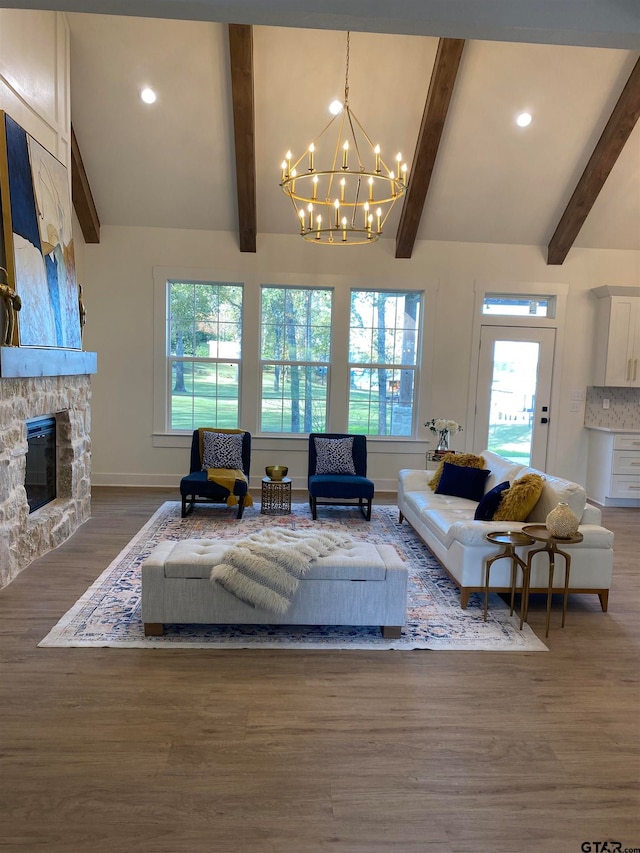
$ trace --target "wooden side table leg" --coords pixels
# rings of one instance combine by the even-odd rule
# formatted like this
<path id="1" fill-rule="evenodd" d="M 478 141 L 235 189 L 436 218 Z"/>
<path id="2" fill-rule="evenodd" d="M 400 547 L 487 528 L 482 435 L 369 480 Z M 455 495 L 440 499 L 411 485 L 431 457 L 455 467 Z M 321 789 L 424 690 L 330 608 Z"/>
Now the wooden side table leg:
<path id="1" fill-rule="evenodd" d="M 527 559 L 527 571 L 526 594 L 525 617 L 525 621 L 528 621 L 528 611 L 530 591 L 530 577 L 532 568 L 533 558 L 536 554 L 548 552 L 546 548 L 538 548 L 528 552 Z M 525 593 L 524 588 L 523 590 L 523 596 Z"/>
<path id="2" fill-rule="evenodd" d="M 517 566 L 518 558 L 515 552 L 515 547 L 509 546 L 508 553 L 511 559 L 511 570 L 510 581 L 511 587 L 510 610 L 510 616 L 512 616 L 514 611 L 515 591 L 517 576 Z"/>
<path id="3" fill-rule="evenodd" d="M 484 614 L 484 620 L 486 623 L 488 608 L 489 582 L 490 571 L 491 565 L 496 561 L 507 555 L 503 554 L 499 554 L 486 560 L 485 571 L 485 591 Z"/>
<path id="4" fill-rule="evenodd" d="M 547 552 L 549 560 L 549 578 L 547 596 L 546 630 L 545 637 L 549 636 L 551 610 L 552 594 L 553 582 L 555 570 L 555 553 L 553 548 L 545 549 Z"/>
<path id="5" fill-rule="evenodd" d="M 524 621 L 526 621 L 525 612 L 526 602 L 528 602 L 528 565 L 514 553 L 514 569 L 516 563 L 521 567 L 523 579 L 522 584 L 521 610 L 520 615 L 520 624 L 519 629 L 522 630 Z M 515 578 L 512 587 L 512 608 L 513 606 L 513 598 L 515 591 Z"/>
<path id="6" fill-rule="evenodd" d="M 562 618 L 561 627 L 564 628 L 565 624 L 565 620 L 568 601 L 568 596 L 569 582 L 571 562 L 571 558 L 569 554 L 558 549 L 557 548 L 557 553 L 563 556 L 565 560 L 565 577 L 563 599 Z"/>

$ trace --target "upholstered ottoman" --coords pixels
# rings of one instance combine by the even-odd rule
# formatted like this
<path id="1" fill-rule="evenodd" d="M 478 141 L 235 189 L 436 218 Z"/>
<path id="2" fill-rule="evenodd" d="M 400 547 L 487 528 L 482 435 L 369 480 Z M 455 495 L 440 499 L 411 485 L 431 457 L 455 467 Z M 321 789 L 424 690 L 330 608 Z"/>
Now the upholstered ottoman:
<path id="1" fill-rule="evenodd" d="M 324 625 L 380 626 L 385 638 L 399 637 L 406 618 L 408 568 L 391 545 L 354 542 L 352 547 L 335 550 L 327 556 L 312 560 L 308 573 L 302 578 L 290 608 L 282 615 L 246 604 L 209 579 L 211 570 L 220 560 L 234 540 L 195 539 L 161 542 L 142 564 L 142 617 L 147 635 L 161 635 L 165 623 Z"/>

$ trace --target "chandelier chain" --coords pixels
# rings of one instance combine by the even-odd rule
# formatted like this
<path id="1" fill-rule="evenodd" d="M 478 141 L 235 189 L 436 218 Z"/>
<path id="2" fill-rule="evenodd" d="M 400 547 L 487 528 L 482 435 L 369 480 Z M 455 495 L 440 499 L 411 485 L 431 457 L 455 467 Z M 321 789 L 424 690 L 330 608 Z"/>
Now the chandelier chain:
<path id="1" fill-rule="evenodd" d="M 349 84 L 349 71 L 350 49 L 350 33 L 348 30 L 347 34 L 346 49 L 345 82 L 345 96 L 344 100 L 345 104 L 345 108 L 348 104 Z"/>

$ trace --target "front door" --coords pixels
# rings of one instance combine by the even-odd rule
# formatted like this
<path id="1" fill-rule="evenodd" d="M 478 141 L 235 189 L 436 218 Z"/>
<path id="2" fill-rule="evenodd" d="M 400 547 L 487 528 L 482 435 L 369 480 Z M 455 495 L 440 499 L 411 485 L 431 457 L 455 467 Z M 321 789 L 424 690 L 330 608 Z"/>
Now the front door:
<path id="1" fill-rule="evenodd" d="M 487 448 L 516 462 L 545 470 L 547 451 L 552 374 L 555 339 L 555 330 L 490 325 L 481 328 L 476 399 L 476 412 L 473 447 Z"/>

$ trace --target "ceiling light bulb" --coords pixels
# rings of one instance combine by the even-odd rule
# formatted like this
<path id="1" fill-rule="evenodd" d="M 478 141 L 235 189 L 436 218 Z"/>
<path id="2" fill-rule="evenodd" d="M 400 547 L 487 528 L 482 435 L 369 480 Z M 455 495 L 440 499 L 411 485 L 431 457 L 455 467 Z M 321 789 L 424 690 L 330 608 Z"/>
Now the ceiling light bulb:
<path id="1" fill-rule="evenodd" d="M 146 87 L 141 90 L 140 96 L 143 102 L 147 104 L 152 104 L 156 101 L 157 97 L 155 91 L 149 87 Z"/>
<path id="2" fill-rule="evenodd" d="M 343 108 L 343 103 L 337 100 L 333 100 L 329 106 L 329 110 L 333 115 L 337 115 L 341 112 Z"/>
<path id="3" fill-rule="evenodd" d="M 529 125 L 532 121 L 532 117 L 528 112 L 524 112 L 517 116 L 516 123 L 521 127 L 525 127 Z"/>

